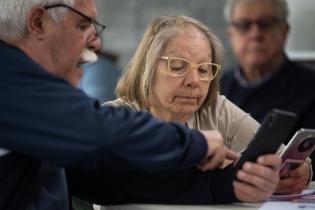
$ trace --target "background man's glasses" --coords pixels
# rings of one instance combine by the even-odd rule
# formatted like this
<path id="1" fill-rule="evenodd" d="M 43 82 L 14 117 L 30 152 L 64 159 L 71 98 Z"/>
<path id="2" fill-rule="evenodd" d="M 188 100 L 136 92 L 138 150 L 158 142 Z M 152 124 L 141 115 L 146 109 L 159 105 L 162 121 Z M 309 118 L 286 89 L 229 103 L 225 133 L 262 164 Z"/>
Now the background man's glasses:
<path id="1" fill-rule="evenodd" d="M 266 19 L 262 19 L 254 20 L 244 19 L 237 21 L 233 21 L 229 24 L 237 30 L 242 33 L 245 33 L 249 31 L 253 25 L 255 25 L 262 31 L 267 31 L 273 28 L 276 24 L 280 23 L 280 20 L 277 18 L 264 18 Z"/>
<path id="2" fill-rule="evenodd" d="M 184 76 L 188 74 L 191 70 L 196 69 L 197 72 L 200 80 L 205 81 L 210 81 L 214 79 L 221 67 L 221 65 L 212 63 L 204 63 L 196 64 L 188 60 L 182 58 L 174 57 L 170 57 L 162 56 L 161 59 L 167 61 L 168 71 L 171 75 L 176 76 Z"/>
<path id="3" fill-rule="evenodd" d="M 60 7 L 64 7 L 76 13 L 81 16 L 87 20 L 92 24 L 93 24 L 96 31 L 96 34 L 99 38 L 106 27 L 106 25 L 100 23 L 96 20 L 95 19 L 90 17 L 75 9 L 65 4 L 55 4 L 53 5 L 46 6 L 43 8 L 47 10 L 50 9 Z"/>

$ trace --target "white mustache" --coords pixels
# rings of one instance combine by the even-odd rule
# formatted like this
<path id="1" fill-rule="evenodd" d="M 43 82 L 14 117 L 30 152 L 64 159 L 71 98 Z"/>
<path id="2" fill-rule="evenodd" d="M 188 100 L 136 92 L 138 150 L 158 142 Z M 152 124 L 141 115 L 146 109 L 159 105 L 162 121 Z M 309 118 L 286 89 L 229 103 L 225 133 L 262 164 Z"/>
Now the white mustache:
<path id="1" fill-rule="evenodd" d="M 84 50 L 81 55 L 80 60 L 83 63 L 91 63 L 96 62 L 98 58 L 97 54 L 93 51 L 88 49 L 84 49 Z"/>

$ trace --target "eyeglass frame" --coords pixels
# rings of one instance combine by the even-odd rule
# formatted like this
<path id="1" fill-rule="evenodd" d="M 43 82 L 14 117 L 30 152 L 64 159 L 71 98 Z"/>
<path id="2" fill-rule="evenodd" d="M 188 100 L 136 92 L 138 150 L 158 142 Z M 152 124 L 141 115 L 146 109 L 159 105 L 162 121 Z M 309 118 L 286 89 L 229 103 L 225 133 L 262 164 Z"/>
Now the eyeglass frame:
<path id="1" fill-rule="evenodd" d="M 212 77 L 212 78 L 208 80 L 200 77 L 199 73 L 198 72 L 198 76 L 201 81 L 211 82 L 210 81 L 214 80 L 218 73 L 221 69 L 221 65 L 219 64 L 209 62 L 205 62 L 197 64 L 188 60 L 183 58 L 177 57 L 161 56 L 160 59 L 166 61 L 167 61 L 168 72 L 172 75 L 180 77 L 183 77 L 187 75 L 190 71 L 186 71 L 188 72 L 182 75 L 179 75 L 172 73 L 170 67 L 170 63 L 172 59 L 177 59 L 185 61 L 189 63 L 191 69 L 195 69 L 198 70 L 198 67 L 202 65 L 209 64 L 215 66 L 217 69 L 215 73 Z"/>
<path id="2" fill-rule="evenodd" d="M 55 4 L 42 7 L 46 10 L 48 10 L 54 8 L 60 7 L 64 7 L 70 10 L 83 17 L 89 21 L 93 24 L 96 32 L 96 36 L 100 37 L 100 36 L 104 30 L 105 30 L 106 26 L 105 24 L 102 24 L 95 19 L 91 17 L 90 17 L 76 9 L 70 6 L 65 4 L 59 3 L 60 4 Z M 100 30 L 98 30 L 98 27 L 100 27 Z"/>
<path id="3" fill-rule="evenodd" d="M 232 21 L 228 24 L 237 30 L 239 32 L 245 34 L 251 29 L 253 25 L 255 25 L 262 31 L 268 31 L 273 28 L 274 28 L 275 25 L 280 23 L 283 22 L 282 20 L 276 17 L 273 17 L 269 18 L 255 20 L 245 19 L 236 21 Z M 248 25 L 244 26 L 245 22 Z M 243 27 L 242 25 L 243 23 Z"/>

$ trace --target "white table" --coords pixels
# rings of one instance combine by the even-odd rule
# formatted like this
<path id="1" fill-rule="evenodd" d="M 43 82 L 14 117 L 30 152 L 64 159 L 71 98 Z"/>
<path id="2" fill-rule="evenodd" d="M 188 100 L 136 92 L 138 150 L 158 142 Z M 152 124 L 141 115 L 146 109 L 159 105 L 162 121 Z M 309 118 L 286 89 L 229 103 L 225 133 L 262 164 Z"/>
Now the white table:
<path id="1" fill-rule="evenodd" d="M 107 205 L 106 210 L 258 210 L 261 205 L 262 204 L 257 204 L 237 203 L 233 203 L 235 204 L 227 205 L 176 205 L 157 205 L 137 204 L 119 205 L 117 206 L 108 206 Z"/>
<path id="2" fill-rule="evenodd" d="M 101 208 L 101 210 L 257 210 L 261 207 L 262 203 L 253 204 L 249 203 L 233 203 L 235 204 L 223 205 L 175 205 L 147 204 L 128 204 L 124 205 L 108 206 Z M 309 188 L 311 189 L 315 189 L 315 183 L 314 181 L 310 184 Z M 99 210 L 100 208 L 101 207 L 97 207 L 94 209 Z"/>

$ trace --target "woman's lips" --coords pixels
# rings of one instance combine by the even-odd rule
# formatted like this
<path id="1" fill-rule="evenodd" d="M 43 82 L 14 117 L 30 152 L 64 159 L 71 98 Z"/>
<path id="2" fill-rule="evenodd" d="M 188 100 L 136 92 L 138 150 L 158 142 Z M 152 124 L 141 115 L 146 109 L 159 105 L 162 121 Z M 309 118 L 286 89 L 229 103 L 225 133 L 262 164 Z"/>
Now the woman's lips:
<path id="1" fill-rule="evenodd" d="M 199 97 L 191 96 L 177 96 L 177 98 L 191 99 L 196 99 Z"/>
<path id="2" fill-rule="evenodd" d="M 191 103 L 192 102 L 196 102 L 198 98 L 199 97 L 184 96 L 179 96 L 175 98 L 177 99 L 176 100 L 180 102 L 190 102 Z"/>

